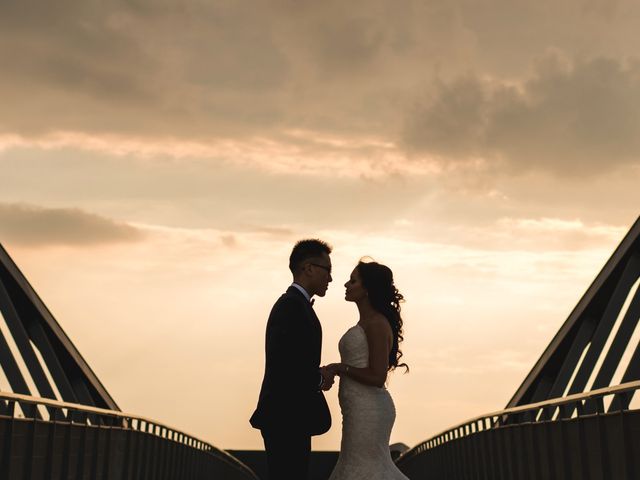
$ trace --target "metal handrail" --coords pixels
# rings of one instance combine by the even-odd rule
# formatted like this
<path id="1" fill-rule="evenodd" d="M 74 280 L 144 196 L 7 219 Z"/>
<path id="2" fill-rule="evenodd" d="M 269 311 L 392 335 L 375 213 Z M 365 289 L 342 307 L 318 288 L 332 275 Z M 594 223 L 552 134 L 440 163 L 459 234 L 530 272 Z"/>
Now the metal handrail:
<path id="1" fill-rule="evenodd" d="M 98 415 L 119 418 L 125 421 L 135 420 L 139 424 L 152 425 L 158 428 L 160 433 L 156 433 L 156 428 L 146 432 L 162 438 L 168 438 L 189 447 L 213 454 L 233 464 L 256 480 L 258 479 L 254 472 L 239 460 L 225 451 L 214 446 L 196 437 L 149 418 L 129 413 L 67 402 L 57 400 L 0 391 L 0 400 L 12 402 L 20 404 L 24 403 L 32 405 L 61 409 L 66 409 L 93 415 Z M 73 422 L 71 415 L 68 422 Z"/>
<path id="2" fill-rule="evenodd" d="M 467 433 L 454 438 L 459 438 L 470 433 L 476 433 L 465 427 L 497 417 L 504 417 L 533 410 L 539 410 L 544 408 L 557 407 L 568 404 L 574 403 L 593 398 L 622 393 L 632 390 L 636 390 L 640 389 L 640 381 L 633 381 L 614 386 L 594 390 L 590 391 L 557 398 L 535 403 L 513 407 L 485 414 L 475 417 L 447 429 L 433 436 L 408 450 L 399 456 L 396 461 L 398 463 L 414 456 L 428 449 L 429 445 L 444 437 L 449 436 L 449 440 L 454 439 L 450 434 L 461 429 Z M 441 441 L 438 445 L 442 445 Z"/>
<path id="3" fill-rule="evenodd" d="M 206 443 L 190 435 L 151 419 L 137 415 L 124 412 L 78 404 L 49 399 L 45 398 L 7 392 L 0 392 L 0 399 L 15 401 L 19 403 L 25 403 L 61 408 L 71 409 L 93 414 L 119 417 L 125 419 L 133 419 L 158 426 L 192 438 L 201 442 Z"/>

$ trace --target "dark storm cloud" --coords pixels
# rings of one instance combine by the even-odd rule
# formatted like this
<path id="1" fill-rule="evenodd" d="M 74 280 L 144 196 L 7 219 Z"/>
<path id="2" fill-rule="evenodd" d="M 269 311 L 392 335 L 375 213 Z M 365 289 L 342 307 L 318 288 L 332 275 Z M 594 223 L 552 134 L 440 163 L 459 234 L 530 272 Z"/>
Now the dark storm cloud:
<path id="1" fill-rule="evenodd" d="M 31 137 L 54 131 L 128 135 L 151 142 L 160 138 L 206 142 L 218 138 L 239 140 L 259 136 L 286 144 L 287 131 L 301 129 L 348 139 L 360 135 L 396 144 L 401 137 L 406 146 L 456 163 L 472 156 L 504 158 L 511 167 L 535 166 L 559 172 L 581 159 L 585 172 L 597 171 L 603 156 L 610 155 L 615 163 L 628 163 L 637 150 L 633 113 L 637 97 L 636 66 L 620 59 L 635 54 L 636 18 L 640 8 L 630 1 L 572 0 L 566 2 L 456 1 L 441 0 L 393 2 L 385 0 L 327 1 L 211 1 L 115 0 L 108 2 L 69 0 L 53 2 L 13 1 L 0 2 L 0 61 L 4 67 L 0 79 L 0 132 Z M 574 61 L 543 61 L 530 76 L 526 73 L 532 60 L 553 46 Z M 432 101 L 419 103 L 407 117 L 407 106 L 420 90 Z"/>
<path id="2" fill-rule="evenodd" d="M 143 233 L 135 227 L 77 209 L 65 208 L 45 208 L 29 205 L 0 203 L 0 242 L 6 241 L 24 245 L 42 246 L 51 245 L 91 245 L 122 242 L 138 241 L 143 237 Z"/>
<path id="3" fill-rule="evenodd" d="M 455 8 L 442 1 L 407 2 L 401 8 L 394 2 L 376 0 L 347 2 L 239 1 L 120 1 L 104 2 L 64 0 L 56 4 L 27 0 L 0 4 L 0 60 L 5 67 L 0 82 L 3 108 L 0 112 L 0 126 L 9 131 L 26 135 L 53 130 L 74 130 L 156 136 L 161 135 L 196 138 L 228 137 L 270 133 L 287 128 L 308 128 L 345 134 L 354 131 L 387 135 L 389 122 L 397 118 L 396 106 L 410 84 L 433 70 L 433 62 L 459 59 L 458 50 L 465 50 L 468 38 L 457 38 L 461 26 Z"/>
<path id="4" fill-rule="evenodd" d="M 3 101 L 0 123 L 6 130 L 28 134 L 45 130 L 72 130 L 144 134 L 201 135 L 205 133 L 219 133 L 235 125 L 248 127 L 261 122 L 272 123 L 278 119 L 278 107 L 264 95 L 282 85 L 287 69 L 286 60 L 273 43 L 268 24 L 260 19 L 260 9 L 229 3 L 207 4 L 199 2 L 99 2 L 63 1 L 60 5 L 28 1 L 24 2 L 3 2 L 0 6 L 0 26 L 3 40 L 0 44 L 0 59 L 4 67 L 0 85 Z"/>
<path id="5" fill-rule="evenodd" d="M 119 99 L 131 102 L 145 95 L 146 90 L 141 73 L 154 67 L 158 63 L 143 51 L 135 36 L 117 21 L 117 6 L 111 13 L 94 2 L 82 2 L 63 0 L 54 4 L 29 0 L 19 2 L 8 1 L 0 4 L 0 26 L 3 40 L 0 44 L 0 54 L 5 65 L 2 82 L 6 86 L 20 87 L 20 82 L 26 82 L 25 87 L 43 89 L 40 93 L 46 93 L 45 86 L 51 94 L 58 89 L 81 95 L 100 95 L 103 100 Z"/>
<path id="6" fill-rule="evenodd" d="M 542 169 L 564 174 L 591 174 L 638 161 L 640 157 L 640 64 L 636 61 L 622 62 L 609 58 L 571 61 L 552 52 L 539 60 L 531 76 L 521 84 L 515 85 L 471 75 L 449 82 L 442 82 L 436 93 L 428 100 L 417 105 L 408 116 L 403 138 L 408 149 L 436 155 L 446 162 L 455 162 L 475 157 L 503 160 L 510 169 Z"/>

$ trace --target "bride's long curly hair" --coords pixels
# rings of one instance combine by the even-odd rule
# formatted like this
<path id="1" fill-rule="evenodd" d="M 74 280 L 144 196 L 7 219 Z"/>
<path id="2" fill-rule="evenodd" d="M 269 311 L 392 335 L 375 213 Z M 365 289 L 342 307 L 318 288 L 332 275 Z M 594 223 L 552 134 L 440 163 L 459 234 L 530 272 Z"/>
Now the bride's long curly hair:
<path id="1" fill-rule="evenodd" d="M 365 261 L 361 259 L 356 267 L 361 279 L 361 281 L 368 294 L 369 301 L 373 308 L 386 317 L 391 327 L 393 334 L 393 342 L 391 350 L 389 354 L 389 370 L 393 370 L 398 367 L 405 367 L 406 372 L 410 369 L 406 363 L 400 363 L 400 359 L 403 355 L 398 345 L 403 341 L 403 321 L 400 313 L 401 309 L 400 303 L 404 301 L 404 297 L 395 286 L 392 271 L 386 266 L 374 261 Z"/>

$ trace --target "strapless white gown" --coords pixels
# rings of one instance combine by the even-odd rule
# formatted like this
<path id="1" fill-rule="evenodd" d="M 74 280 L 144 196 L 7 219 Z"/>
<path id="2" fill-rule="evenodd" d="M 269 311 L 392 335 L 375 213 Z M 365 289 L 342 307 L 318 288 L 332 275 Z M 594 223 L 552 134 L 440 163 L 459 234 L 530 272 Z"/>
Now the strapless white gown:
<path id="1" fill-rule="evenodd" d="M 391 457 L 389 447 L 390 434 L 395 420 L 395 406 L 387 389 L 361 384 L 345 376 L 340 378 L 339 391 L 339 402 L 342 414 L 342 433 L 341 448 L 338 460 L 329 480 L 409 480 L 394 464 Z M 355 325 L 342 336 L 339 343 L 339 349 L 342 363 L 359 368 L 367 368 L 369 355 L 366 334 L 361 325 Z"/>

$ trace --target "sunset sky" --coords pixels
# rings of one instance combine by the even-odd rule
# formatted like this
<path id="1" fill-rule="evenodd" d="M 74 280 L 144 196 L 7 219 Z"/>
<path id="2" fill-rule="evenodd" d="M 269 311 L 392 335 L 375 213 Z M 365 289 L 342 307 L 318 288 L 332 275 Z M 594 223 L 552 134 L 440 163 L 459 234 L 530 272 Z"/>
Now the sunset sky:
<path id="1" fill-rule="evenodd" d="M 0 3 L 0 240 L 122 409 L 153 418 L 227 449 L 262 449 L 261 436 L 248 425 L 262 379 L 264 327 L 271 305 L 291 281 L 286 261 L 297 239 L 319 236 L 333 245 L 334 281 L 315 307 L 324 327 L 323 362 L 338 361 L 337 343 L 343 332 L 357 321 L 356 307 L 343 301 L 343 284 L 360 257 L 367 255 L 390 266 L 406 299 L 404 357 L 412 372 L 391 374 L 389 385 L 398 413 L 391 441 L 413 445 L 460 421 L 504 406 L 640 212 L 640 59 L 638 55 L 640 3 L 629 0 L 514 0 L 334 1 L 63 0 L 59 1 L 9 0 Z M 314 438 L 313 449 L 337 449 L 341 435 L 336 388 L 327 394 L 335 423 L 329 434 Z"/>

